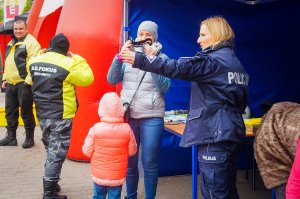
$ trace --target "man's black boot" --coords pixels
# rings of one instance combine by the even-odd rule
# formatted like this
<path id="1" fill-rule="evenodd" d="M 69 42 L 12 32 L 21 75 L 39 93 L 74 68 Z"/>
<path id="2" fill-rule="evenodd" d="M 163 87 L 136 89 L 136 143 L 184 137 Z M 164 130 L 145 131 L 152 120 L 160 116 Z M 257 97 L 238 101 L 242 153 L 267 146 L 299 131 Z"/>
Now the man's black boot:
<path id="1" fill-rule="evenodd" d="M 44 189 L 43 199 L 67 199 L 67 196 L 65 195 L 58 195 L 56 191 L 57 187 L 57 182 L 53 181 L 43 181 L 43 185 Z"/>
<path id="2" fill-rule="evenodd" d="M 7 133 L 6 137 L 1 140 L 0 141 L 0 146 L 17 146 L 16 131 L 8 130 Z"/>
<path id="3" fill-rule="evenodd" d="M 22 145 L 23 148 L 32 148 L 30 147 L 34 146 L 34 131 L 27 131 L 25 132 L 26 136 L 24 143 Z"/>

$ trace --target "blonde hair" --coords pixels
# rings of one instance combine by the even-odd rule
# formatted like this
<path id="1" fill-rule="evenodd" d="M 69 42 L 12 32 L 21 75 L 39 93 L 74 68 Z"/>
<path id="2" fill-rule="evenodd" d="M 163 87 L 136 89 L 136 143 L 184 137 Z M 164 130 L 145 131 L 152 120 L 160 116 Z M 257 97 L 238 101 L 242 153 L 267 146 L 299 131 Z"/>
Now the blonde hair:
<path id="1" fill-rule="evenodd" d="M 235 36 L 233 31 L 231 27 L 228 23 L 223 17 L 219 16 L 212 16 L 214 17 L 210 17 L 201 22 L 200 26 L 205 25 L 206 25 L 208 29 L 211 33 L 212 35 L 212 39 L 213 47 L 214 47 L 219 44 L 226 41 L 233 41 Z"/>

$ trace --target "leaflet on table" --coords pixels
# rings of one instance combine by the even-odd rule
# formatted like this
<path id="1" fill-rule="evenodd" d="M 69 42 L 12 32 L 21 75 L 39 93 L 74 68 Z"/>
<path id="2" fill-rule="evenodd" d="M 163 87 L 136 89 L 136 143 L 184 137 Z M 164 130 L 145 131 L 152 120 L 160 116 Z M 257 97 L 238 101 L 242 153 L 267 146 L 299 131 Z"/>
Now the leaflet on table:
<path id="1" fill-rule="evenodd" d="M 164 118 L 165 125 L 166 124 L 175 124 L 186 123 L 187 114 L 169 114 L 171 115 L 166 115 Z"/>

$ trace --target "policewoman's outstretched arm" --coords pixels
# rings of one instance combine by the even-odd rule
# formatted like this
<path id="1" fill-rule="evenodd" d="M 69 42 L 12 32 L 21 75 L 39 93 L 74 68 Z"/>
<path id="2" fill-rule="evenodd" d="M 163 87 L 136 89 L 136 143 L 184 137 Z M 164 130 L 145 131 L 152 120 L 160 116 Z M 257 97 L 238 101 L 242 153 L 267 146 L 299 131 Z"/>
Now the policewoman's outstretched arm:
<path id="1" fill-rule="evenodd" d="M 123 51 L 121 55 L 123 62 L 132 64 L 132 68 L 138 68 L 145 71 L 151 72 L 172 78 L 176 78 L 184 80 L 193 81 L 200 81 L 207 75 L 213 72 L 214 69 L 212 60 L 207 56 L 203 55 L 199 55 L 192 57 L 182 57 L 177 60 L 171 59 L 163 59 L 159 57 L 153 56 L 147 56 L 141 53 L 133 52 L 129 50 Z"/>

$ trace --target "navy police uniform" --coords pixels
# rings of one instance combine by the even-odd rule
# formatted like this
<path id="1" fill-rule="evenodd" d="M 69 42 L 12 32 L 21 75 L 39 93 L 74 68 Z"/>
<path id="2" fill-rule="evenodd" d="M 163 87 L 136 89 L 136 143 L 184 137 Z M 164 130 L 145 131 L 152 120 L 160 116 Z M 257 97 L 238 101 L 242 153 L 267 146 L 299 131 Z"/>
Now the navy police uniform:
<path id="1" fill-rule="evenodd" d="M 245 133 L 245 128 L 242 115 L 247 105 L 247 101 L 249 77 L 235 54 L 231 43 L 225 42 L 213 48 L 210 47 L 198 53 L 193 57 L 181 58 L 177 60 L 163 60 L 157 57 L 146 57 L 142 54 L 136 53 L 135 59 L 133 67 L 165 76 L 184 80 L 191 81 L 191 89 L 190 108 L 185 129 L 180 145 L 185 147 L 195 145 L 199 145 L 199 151 L 198 156 L 201 179 L 201 186 L 202 198 L 239 198 L 235 185 L 236 175 L 236 157 L 239 145 L 241 143 Z"/>

